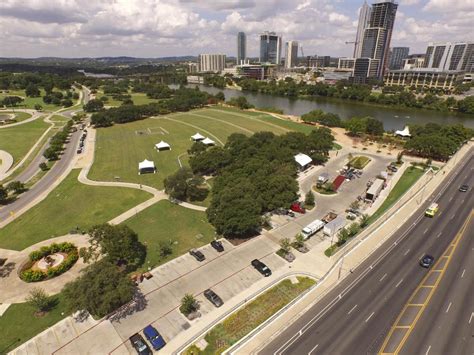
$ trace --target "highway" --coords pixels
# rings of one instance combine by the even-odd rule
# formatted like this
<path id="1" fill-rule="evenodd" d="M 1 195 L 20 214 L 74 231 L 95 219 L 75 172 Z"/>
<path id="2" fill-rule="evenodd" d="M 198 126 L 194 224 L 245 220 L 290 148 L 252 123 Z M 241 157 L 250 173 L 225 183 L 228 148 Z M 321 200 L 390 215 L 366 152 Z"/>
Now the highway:
<path id="1" fill-rule="evenodd" d="M 472 188 L 474 184 L 474 158 L 472 150 L 447 178 L 445 183 L 437 189 L 413 216 L 383 245 L 336 287 L 261 350 L 259 354 L 374 354 L 379 352 L 392 326 L 414 292 L 430 271 L 417 264 L 424 253 L 432 254 L 439 261 L 471 213 L 474 205 L 474 194 Z M 463 321 L 472 311 L 472 304 L 467 295 L 472 292 L 472 267 L 466 271 L 464 277 L 470 276 L 471 283 L 461 281 L 450 297 L 458 304 L 447 312 L 446 322 L 464 319 L 439 347 L 450 346 L 461 350 L 455 354 L 467 353 L 468 347 L 463 348 L 462 338 L 472 332 L 473 319 L 470 324 Z M 437 291 L 449 286 L 452 281 L 461 276 L 453 276 L 454 269 L 468 268 L 466 259 L 470 257 L 472 263 L 472 249 L 458 247 L 455 252 L 461 250 L 468 254 L 464 257 L 453 256 L 447 272 L 435 291 L 432 300 L 442 303 L 442 309 L 446 301 Z M 413 334 L 403 348 L 405 353 L 425 353 L 431 342 L 434 355 L 439 339 L 418 339 Z M 421 314 L 425 317 L 435 317 L 427 322 L 418 321 L 411 333 L 427 332 L 436 338 L 433 322 L 445 320 L 436 318 L 436 314 L 441 310 L 429 307 Z M 423 217 L 423 212 L 432 201 L 440 202 L 440 210 L 434 218 Z M 472 189 L 467 193 L 458 192 L 460 184 L 468 184 Z M 464 236 L 460 243 L 464 246 L 467 240 L 473 239 Z M 410 348 L 410 341 L 414 341 L 413 348 L 418 348 L 418 352 Z M 441 196 L 435 198 L 441 191 Z"/>

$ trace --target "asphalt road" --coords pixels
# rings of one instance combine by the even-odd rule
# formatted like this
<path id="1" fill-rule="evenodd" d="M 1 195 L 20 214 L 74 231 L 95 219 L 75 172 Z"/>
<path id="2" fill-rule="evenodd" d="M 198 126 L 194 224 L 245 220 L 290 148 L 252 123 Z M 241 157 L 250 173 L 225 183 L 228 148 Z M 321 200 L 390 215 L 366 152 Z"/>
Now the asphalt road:
<path id="1" fill-rule="evenodd" d="M 355 270 L 351 276 L 347 278 L 337 287 L 259 352 L 263 354 L 373 354 L 379 351 L 387 334 L 406 302 L 428 271 L 417 264 L 422 254 L 429 253 L 438 259 L 456 235 L 474 206 L 474 192 L 462 193 L 458 191 L 460 185 L 466 183 L 472 187 L 474 183 L 474 159 L 472 149 L 470 155 L 466 156 L 462 164 L 456 171 L 460 170 L 439 198 L 433 199 L 443 189 L 442 185 L 421 207 L 386 243 Z M 432 201 L 440 202 L 440 210 L 433 219 L 422 216 L 424 211 Z M 451 344 L 457 344 L 461 341 L 457 334 L 452 334 Z M 463 262 L 455 258 L 449 267 L 455 267 Z"/>
<path id="2" fill-rule="evenodd" d="M 75 156 L 78 143 L 82 131 L 79 130 L 71 135 L 70 141 L 67 145 L 66 148 L 61 156 L 59 161 L 56 162 L 48 173 L 29 190 L 20 195 L 18 199 L 11 203 L 1 207 L 0 210 L 0 222 L 12 217 L 11 216 L 11 212 L 15 213 L 15 212 L 20 210 L 32 202 L 58 179 L 68 167 L 71 161 Z"/>

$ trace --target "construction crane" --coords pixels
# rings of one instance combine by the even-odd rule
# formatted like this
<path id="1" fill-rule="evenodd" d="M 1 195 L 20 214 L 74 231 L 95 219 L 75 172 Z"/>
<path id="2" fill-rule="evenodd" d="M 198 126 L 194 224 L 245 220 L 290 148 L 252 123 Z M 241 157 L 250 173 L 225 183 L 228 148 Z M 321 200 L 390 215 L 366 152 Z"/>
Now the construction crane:
<path id="1" fill-rule="evenodd" d="M 301 50 L 301 54 L 304 59 L 304 54 L 303 47 L 301 44 L 300 48 Z"/>

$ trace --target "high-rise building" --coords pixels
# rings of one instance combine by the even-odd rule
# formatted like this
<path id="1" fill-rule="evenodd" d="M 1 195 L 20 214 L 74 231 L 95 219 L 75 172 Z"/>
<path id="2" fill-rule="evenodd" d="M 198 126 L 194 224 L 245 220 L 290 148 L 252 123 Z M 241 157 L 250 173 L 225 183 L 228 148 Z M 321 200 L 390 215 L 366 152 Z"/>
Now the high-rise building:
<path id="1" fill-rule="evenodd" d="M 448 42 L 444 43 L 429 43 L 425 56 L 424 68 L 437 69 L 443 71 L 449 70 L 464 71 L 470 72 L 474 70 L 474 42 L 467 42 L 453 43 Z"/>
<path id="2" fill-rule="evenodd" d="M 365 72 L 372 77 L 381 80 L 383 77 L 385 69 L 388 65 L 389 50 L 396 13 L 398 5 L 392 0 L 384 0 L 376 2 L 372 5 L 368 22 L 363 32 L 360 54 L 356 59 L 370 58 L 372 61 L 359 61 L 359 65 L 368 70 L 354 70 L 354 77 Z M 354 80 L 360 83 L 366 82 L 368 77 L 360 77 Z M 374 75 L 373 65 L 378 65 Z M 355 65 L 357 69 L 358 64 L 356 60 Z"/>
<path id="3" fill-rule="evenodd" d="M 409 47 L 394 47 L 390 49 L 389 65 L 389 69 L 392 70 L 398 70 L 403 68 L 403 60 L 407 58 L 409 54 Z"/>
<path id="4" fill-rule="evenodd" d="M 270 32 L 266 31 L 260 35 L 260 54 L 259 61 L 262 63 L 269 63 L 279 65 L 281 62 L 281 44 L 282 40 L 280 36 L 279 36 L 274 32 Z"/>
<path id="5" fill-rule="evenodd" d="M 412 54 L 403 60 L 403 64 L 402 69 L 406 70 L 424 68 L 425 54 Z"/>
<path id="6" fill-rule="evenodd" d="M 239 32 L 237 36 L 237 65 L 240 65 L 244 63 L 247 57 L 246 54 L 246 44 L 247 46 L 246 39 L 246 34 L 243 32 Z"/>
<path id="7" fill-rule="evenodd" d="M 286 43 L 286 48 L 285 67 L 287 68 L 291 68 L 295 67 L 297 63 L 298 53 L 299 46 L 297 41 L 290 41 Z"/>
<path id="8" fill-rule="evenodd" d="M 222 54 L 200 54 L 198 57 L 199 72 L 221 72 L 225 67 L 226 59 L 226 55 Z"/>
<path id="9" fill-rule="evenodd" d="M 358 58 L 361 57 L 362 47 L 362 39 L 364 35 L 364 31 L 366 27 L 368 27 L 370 16 L 371 9 L 369 5 L 368 5 L 366 1 L 364 1 L 364 3 L 360 9 L 359 16 L 358 26 L 356 35 L 354 51 L 354 58 Z"/>
<path id="10" fill-rule="evenodd" d="M 355 61 L 355 59 L 353 58 L 339 58 L 338 63 L 338 69 L 354 69 Z"/>

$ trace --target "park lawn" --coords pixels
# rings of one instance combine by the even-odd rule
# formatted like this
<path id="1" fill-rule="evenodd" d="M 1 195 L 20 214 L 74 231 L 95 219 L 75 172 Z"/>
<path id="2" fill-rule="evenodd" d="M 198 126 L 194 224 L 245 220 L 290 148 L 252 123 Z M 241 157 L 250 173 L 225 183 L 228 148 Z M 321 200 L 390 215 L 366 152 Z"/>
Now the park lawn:
<path id="1" fill-rule="evenodd" d="M 70 120 L 70 118 L 60 115 L 54 115 L 49 119 L 52 121 L 58 123 L 65 123 Z"/>
<path id="2" fill-rule="evenodd" d="M 26 154 L 37 141 L 48 127 L 51 126 L 40 118 L 35 120 L 21 125 L 10 127 L 0 129 L 0 149 L 6 151 L 12 155 L 14 160 L 14 165 L 18 163 Z"/>
<path id="3" fill-rule="evenodd" d="M 356 169 L 363 169 L 371 160 L 371 159 L 365 156 L 357 156 L 350 160 L 351 161 L 347 164 L 350 166 L 355 168 Z"/>
<path id="4" fill-rule="evenodd" d="M 4 227 L 0 231 L 0 248 L 20 250 L 47 239 L 64 235 L 77 228 L 85 231 L 96 224 L 104 223 L 114 218 L 151 197 L 149 193 L 135 189 L 112 187 L 101 187 L 84 185 L 77 180 L 80 170 L 78 169 L 72 171 L 60 185 L 53 190 L 45 199 Z"/>
<path id="5" fill-rule="evenodd" d="M 1 117 L 4 113 L 5 114 L 9 115 L 14 113 L 16 122 L 20 122 L 25 120 L 31 117 L 31 114 L 25 112 L 21 112 L 15 111 L 16 112 L 10 111 L 0 111 L 0 115 Z"/>
<path id="6" fill-rule="evenodd" d="M 378 208 L 376 212 L 369 217 L 368 222 L 369 224 L 372 223 L 382 215 L 386 211 L 407 191 L 413 186 L 424 173 L 424 170 L 416 167 L 410 166 L 405 171 L 380 207 Z"/>
<path id="7" fill-rule="evenodd" d="M 62 294 L 57 294 L 56 298 L 58 302 L 47 314 L 41 317 L 36 317 L 34 308 L 27 303 L 22 303 L 12 304 L 0 318 L 0 331 L 2 335 L 0 338 L 0 354 L 4 354 L 12 350 L 56 323 L 66 317 L 66 309 L 64 300 Z"/>
<path id="8" fill-rule="evenodd" d="M 146 94 L 142 93 L 134 93 L 129 91 L 128 94 L 130 94 L 131 98 L 134 103 L 134 105 L 143 105 L 151 103 L 154 103 L 160 101 L 157 99 L 152 99 L 148 98 Z M 101 90 L 99 90 L 97 94 L 97 99 L 99 99 L 104 96 L 108 96 L 108 101 L 103 104 L 106 106 L 121 106 L 123 101 L 115 100 L 112 98 L 112 94 L 106 94 Z"/>
<path id="9" fill-rule="evenodd" d="M 299 282 L 294 284 L 288 279 L 282 281 L 264 293 L 236 312 L 232 314 L 212 329 L 205 335 L 205 339 L 208 344 L 206 348 L 202 351 L 195 346 L 189 348 L 183 353 L 186 355 L 209 354 L 220 354 L 237 342 L 302 293 L 311 287 L 316 283 L 315 280 L 305 277 L 297 277 Z"/>
<path id="10" fill-rule="evenodd" d="M 145 263 L 142 267 L 155 267 L 188 252 L 190 249 L 199 247 L 208 243 L 214 239 L 215 235 L 214 229 L 208 222 L 205 212 L 188 209 L 172 203 L 167 200 L 162 200 L 123 222 L 137 233 L 140 241 L 147 246 L 147 255 Z M 159 252 L 160 243 L 169 243 L 172 243 L 173 253 L 164 258 L 160 257 Z"/>
<path id="11" fill-rule="evenodd" d="M 10 90 L 9 93 L 4 93 L 0 94 L 0 99 L 2 99 L 6 96 L 19 96 L 25 100 L 16 107 L 31 109 L 34 109 L 34 106 L 37 104 L 41 105 L 44 111 L 53 111 L 59 109 L 61 106 L 51 104 L 47 104 L 43 102 L 43 97 L 45 93 L 44 89 L 40 89 L 40 97 L 26 97 L 25 90 Z"/>

